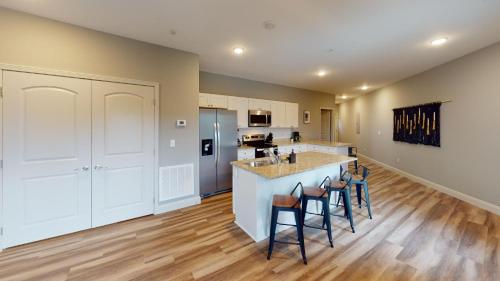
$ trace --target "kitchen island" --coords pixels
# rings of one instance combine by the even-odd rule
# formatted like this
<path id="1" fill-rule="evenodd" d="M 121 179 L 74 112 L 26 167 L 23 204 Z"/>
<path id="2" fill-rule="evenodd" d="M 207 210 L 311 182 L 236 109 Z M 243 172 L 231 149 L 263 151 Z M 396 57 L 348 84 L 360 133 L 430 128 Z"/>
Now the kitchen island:
<path id="1" fill-rule="evenodd" d="M 286 163 L 267 165 L 271 159 L 265 158 L 245 160 L 232 162 L 233 168 L 233 211 L 235 215 L 235 223 L 257 242 L 267 238 L 269 234 L 272 200 L 274 194 L 289 194 L 298 182 L 302 182 L 306 186 L 318 186 L 327 175 L 334 179 L 339 179 L 340 165 L 346 164 L 357 159 L 345 155 L 317 152 L 305 152 L 297 154 L 297 161 L 293 164 Z M 282 223 L 296 224 L 292 213 L 280 212 L 278 221 Z M 309 205 L 308 211 L 317 212 L 317 207 L 321 208 L 321 203 Z M 278 226 L 277 232 L 284 230 L 288 226 Z"/>

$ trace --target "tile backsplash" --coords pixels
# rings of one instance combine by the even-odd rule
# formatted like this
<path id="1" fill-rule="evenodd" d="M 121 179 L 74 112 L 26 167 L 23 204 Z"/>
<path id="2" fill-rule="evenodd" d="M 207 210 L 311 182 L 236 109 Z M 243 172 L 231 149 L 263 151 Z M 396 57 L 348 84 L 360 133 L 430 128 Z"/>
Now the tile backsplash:
<path id="1" fill-rule="evenodd" d="M 276 139 L 288 139 L 291 137 L 291 133 L 297 129 L 285 128 L 271 128 L 259 127 L 255 127 L 253 128 L 242 128 L 238 129 L 238 136 L 241 140 L 242 136 L 242 135 L 259 134 L 265 134 L 266 136 L 271 132 L 273 133 L 273 137 Z"/>

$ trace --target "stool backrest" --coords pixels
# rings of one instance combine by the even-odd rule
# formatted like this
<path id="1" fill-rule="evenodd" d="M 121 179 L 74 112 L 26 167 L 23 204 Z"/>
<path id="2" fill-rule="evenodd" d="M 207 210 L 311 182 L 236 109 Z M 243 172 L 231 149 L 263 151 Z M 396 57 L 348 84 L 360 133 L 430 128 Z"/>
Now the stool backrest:
<path id="1" fill-rule="evenodd" d="M 321 195 L 322 196 L 328 192 L 327 186 L 328 188 L 331 184 L 331 178 L 328 176 L 325 177 L 325 178 L 318 187 L 322 189 L 323 189 L 323 191 Z M 328 185 L 327 183 L 328 181 Z"/>
<path id="2" fill-rule="evenodd" d="M 370 170 L 365 166 L 361 165 L 358 167 L 362 168 L 362 174 L 363 180 L 367 180 L 366 179 L 370 173 Z"/>
<path id="3" fill-rule="evenodd" d="M 345 182 L 345 185 L 349 185 L 352 179 L 353 175 L 347 170 L 343 172 L 340 177 L 340 180 Z"/>
<path id="4" fill-rule="evenodd" d="M 301 202 L 304 191 L 304 188 L 302 183 L 300 182 L 299 181 L 291 192 L 290 195 L 293 196 L 297 192 L 297 188 L 299 188 L 300 187 L 298 196 L 296 197 L 298 198 L 296 203 L 294 205 Z"/>

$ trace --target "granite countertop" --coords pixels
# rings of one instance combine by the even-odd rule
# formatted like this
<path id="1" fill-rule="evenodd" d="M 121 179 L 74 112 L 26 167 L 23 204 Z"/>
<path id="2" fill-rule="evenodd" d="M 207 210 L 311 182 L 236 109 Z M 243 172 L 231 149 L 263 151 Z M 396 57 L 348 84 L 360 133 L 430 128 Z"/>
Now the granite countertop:
<path id="1" fill-rule="evenodd" d="M 291 143 L 289 139 L 277 139 L 273 141 L 273 144 L 280 146 L 288 146 L 304 144 L 317 145 L 333 147 L 345 147 L 352 146 L 352 144 L 348 143 L 336 142 L 332 141 L 314 140 L 303 140 L 305 141 Z M 241 145 L 241 146 L 237 148 L 241 150 L 250 149 L 254 149 L 256 148 L 245 145 Z"/>
<path id="2" fill-rule="evenodd" d="M 269 179 L 274 179 L 313 170 L 324 166 L 344 164 L 355 160 L 358 158 L 349 157 L 344 155 L 316 152 L 304 152 L 302 153 L 297 153 L 297 160 L 295 164 L 284 163 L 259 167 L 252 167 L 246 163 L 263 160 L 271 158 L 263 158 L 237 161 L 231 162 L 232 165 L 251 172 L 259 176 Z"/>

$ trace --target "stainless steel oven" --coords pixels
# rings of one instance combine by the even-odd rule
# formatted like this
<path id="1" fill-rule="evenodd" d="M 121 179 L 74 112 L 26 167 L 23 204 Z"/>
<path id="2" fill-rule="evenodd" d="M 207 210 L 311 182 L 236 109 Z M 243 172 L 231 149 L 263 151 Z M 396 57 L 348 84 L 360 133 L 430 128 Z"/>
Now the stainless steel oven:
<path id="1" fill-rule="evenodd" d="M 248 126 L 251 127 L 270 127 L 271 125 L 271 111 L 255 110 L 249 110 L 248 117 Z"/>

